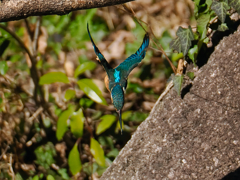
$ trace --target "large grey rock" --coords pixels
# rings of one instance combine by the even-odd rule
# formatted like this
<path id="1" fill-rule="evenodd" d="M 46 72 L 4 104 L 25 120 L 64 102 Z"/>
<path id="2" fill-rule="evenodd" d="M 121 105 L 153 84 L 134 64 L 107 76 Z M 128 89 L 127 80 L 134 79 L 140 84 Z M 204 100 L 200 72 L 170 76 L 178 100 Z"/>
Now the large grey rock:
<path id="1" fill-rule="evenodd" d="M 102 176 L 101 179 L 132 180 L 145 179 L 149 180 L 162 179 L 185 179 L 198 179 L 205 180 L 222 179 L 228 174 L 240 167 L 240 73 L 240 31 L 238 30 L 232 35 L 223 39 L 209 58 L 208 63 L 199 70 L 191 88 L 182 100 L 173 89 L 161 100 L 156 103 L 148 118 L 140 125 L 130 140 L 120 153 L 113 163 Z"/>

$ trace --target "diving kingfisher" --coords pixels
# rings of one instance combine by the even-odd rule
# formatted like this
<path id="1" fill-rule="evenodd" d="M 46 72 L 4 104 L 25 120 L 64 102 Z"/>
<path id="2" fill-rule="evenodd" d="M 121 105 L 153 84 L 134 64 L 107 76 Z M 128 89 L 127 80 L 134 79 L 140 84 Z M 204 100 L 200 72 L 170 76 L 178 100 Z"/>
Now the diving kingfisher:
<path id="1" fill-rule="evenodd" d="M 137 53 L 133 54 L 123 61 L 120 65 L 115 68 L 112 68 L 101 53 L 95 44 L 91 36 L 88 25 L 87 23 L 87 28 L 88 34 L 92 43 L 96 56 L 97 54 L 97 59 L 101 64 L 104 68 L 107 74 L 104 80 L 105 82 L 106 87 L 110 93 L 112 102 L 119 116 L 119 121 L 121 129 L 121 135 L 122 133 L 122 118 L 121 116 L 122 110 L 124 103 L 124 93 L 126 89 L 127 85 L 127 80 L 128 76 L 133 69 L 138 65 L 145 56 L 149 43 L 149 36 L 147 32 L 145 35 L 143 41 L 140 47 L 136 52 Z"/>

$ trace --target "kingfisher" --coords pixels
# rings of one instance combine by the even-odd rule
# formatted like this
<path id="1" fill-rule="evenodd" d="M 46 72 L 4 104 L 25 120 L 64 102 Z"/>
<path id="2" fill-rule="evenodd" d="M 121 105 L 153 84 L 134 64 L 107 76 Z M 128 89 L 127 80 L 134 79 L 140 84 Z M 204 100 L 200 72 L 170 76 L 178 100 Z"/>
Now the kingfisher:
<path id="1" fill-rule="evenodd" d="M 91 36 L 88 25 L 87 23 L 87 28 L 88 34 L 93 46 L 95 53 L 97 56 L 97 60 L 98 60 L 105 70 L 107 75 L 106 76 L 104 80 L 106 87 L 110 93 L 111 95 L 111 99 L 115 109 L 119 116 L 119 120 L 121 131 L 121 135 L 122 133 L 122 110 L 124 103 L 124 94 L 127 87 L 127 82 L 128 76 L 130 73 L 142 60 L 145 57 L 146 51 L 149 45 L 149 35 L 147 32 L 145 35 L 142 43 L 140 47 L 136 52 L 137 53 L 133 54 L 126 59 L 119 65 L 115 68 L 112 68 L 107 61 L 103 55 L 95 44 Z"/>

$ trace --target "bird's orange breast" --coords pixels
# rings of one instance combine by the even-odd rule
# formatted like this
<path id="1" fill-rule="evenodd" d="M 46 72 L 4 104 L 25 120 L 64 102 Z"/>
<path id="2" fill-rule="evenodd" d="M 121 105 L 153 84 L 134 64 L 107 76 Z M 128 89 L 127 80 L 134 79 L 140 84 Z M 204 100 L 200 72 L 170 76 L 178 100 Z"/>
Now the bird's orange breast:
<path id="1" fill-rule="evenodd" d="M 107 75 L 106 75 L 104 79 L 105 85 L 108 91 L 111 93 L 109 89 L 109 79 Z"/>

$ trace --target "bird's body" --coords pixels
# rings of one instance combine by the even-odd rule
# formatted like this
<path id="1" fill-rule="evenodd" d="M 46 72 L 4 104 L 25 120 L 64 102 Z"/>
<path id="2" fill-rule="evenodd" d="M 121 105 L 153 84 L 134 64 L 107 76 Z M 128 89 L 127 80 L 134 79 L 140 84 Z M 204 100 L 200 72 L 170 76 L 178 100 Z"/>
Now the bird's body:
<path id="1" fill-rule="evenodd" d="M 121 112 L 124 104 L 124 93 L 127 86 L 127 79 L 129 74 L 141 61 L 145 56 L 147 47 L 148 47 L 149 43 L 149 37 L 147 32 L 143 40 L 142 44 L 135 54 L 133 54 L 130 56 L 125 60 L 118 66 L 116 68 L 112 68 L 108 63 L 95 44 L 90 34 L 88 26 L 87 27 L 88 33 L 92 43 L 96 55 L 97 55 L 98 59 L 103 66 L 107 74 L 105 78 L 105 83 L 106 87 L 110 93 L 111 95 L 112 102 L 115 108 L 119 115 L 119 120 L 121 129 L 121 133 L 122 131 Z"/>

